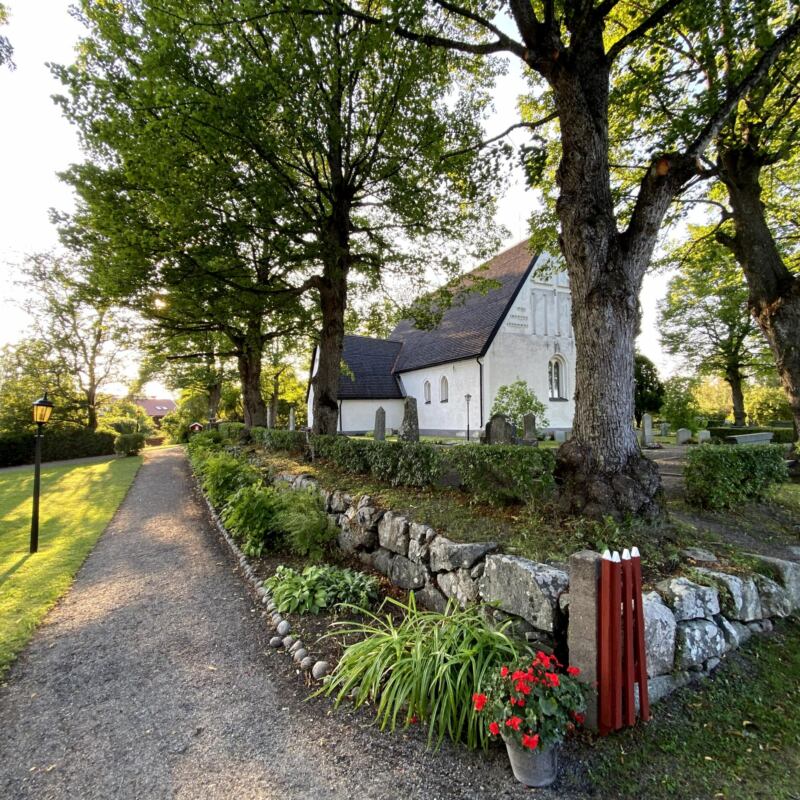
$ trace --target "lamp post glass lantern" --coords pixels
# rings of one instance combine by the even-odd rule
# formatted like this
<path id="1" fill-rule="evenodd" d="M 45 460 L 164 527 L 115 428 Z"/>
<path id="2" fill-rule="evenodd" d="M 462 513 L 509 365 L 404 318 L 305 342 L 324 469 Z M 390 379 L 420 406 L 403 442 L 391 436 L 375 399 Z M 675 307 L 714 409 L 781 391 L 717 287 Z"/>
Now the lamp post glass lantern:
<path id="1" fill-rule="evenodd" d="M 33 420 L 37 426 L 35 449 L 35 460 L 32 517 L 30 543 L 30 553 L 37 553 L 38 547 L 40 480 L 41 446 L 43 426 L 49 421 L 53 408 L 53 404 L 47 397 L 47 391 L 43 396 L 32 404 Z"/>
<path id="2" fill-rule="evenodd" d="M 466 439 L 468 443 L 470 439 L 470 415 L 469 417 L 470 408 L 471 394 L 465 394 L 465 399 L 467 407 L 467 424 Z"/>

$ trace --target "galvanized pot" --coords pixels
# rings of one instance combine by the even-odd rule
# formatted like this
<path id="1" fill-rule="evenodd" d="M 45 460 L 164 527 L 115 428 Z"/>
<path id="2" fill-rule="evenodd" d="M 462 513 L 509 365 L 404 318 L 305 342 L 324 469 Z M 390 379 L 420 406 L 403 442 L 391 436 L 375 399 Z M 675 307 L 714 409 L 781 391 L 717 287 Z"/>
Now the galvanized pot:
<path id="1" fill-rule="evenodd" d="M 558 765 L 558 747 L 554 746 L 532 750 L 522 747 L 511 738 L 503 737 L 514 776 L 521 783 L 529 787 L 539 788 L 549 786 L 556 780 Z"/>

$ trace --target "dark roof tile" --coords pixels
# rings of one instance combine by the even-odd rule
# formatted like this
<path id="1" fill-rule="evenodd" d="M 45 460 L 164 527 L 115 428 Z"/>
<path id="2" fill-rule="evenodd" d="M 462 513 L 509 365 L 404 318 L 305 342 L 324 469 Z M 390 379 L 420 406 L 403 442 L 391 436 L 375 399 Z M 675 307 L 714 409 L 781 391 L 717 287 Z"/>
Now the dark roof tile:
<path id="1" fill-rule="evenodd" d="M 343 360 L 347 367 L 339 377 L 339 399 L 401 399 L 403 396 L 397 381 L 391 371 L 402 346 L 402 342 L 377 339 L 353 335 L 344 335 Z M 346 371 L 352 372 L 352 377 Z"/>

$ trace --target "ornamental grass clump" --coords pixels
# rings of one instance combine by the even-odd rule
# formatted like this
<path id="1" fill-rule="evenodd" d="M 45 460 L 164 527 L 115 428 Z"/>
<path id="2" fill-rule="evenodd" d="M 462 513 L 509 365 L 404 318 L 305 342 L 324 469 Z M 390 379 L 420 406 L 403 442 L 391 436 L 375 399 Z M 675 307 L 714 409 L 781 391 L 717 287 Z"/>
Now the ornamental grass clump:
<path id="1" fill-rule="evenodd" d="M 399 723 L 405 727 L 416 721 L 428 726 L 428 743 L 439 747 L 445 736 L 473 748 L 488 746 L 489 732 L 483 720 L 472 712 L 473 687 L 485 684 L 503 663 L 513 663 L 530 650 L 524 642 L 517 642 L 507 634 L 508 622 L 498 628 L 490 625 L 478 608 L 459 610 L 451 606 L 446 613 L 418 610 L 412 591 L 407 604 L 388 597 L 380 614 L 358 610 L 367 618 L 364 623 L 348 621 L 335 624 L 335 634 L 359 639 L 346 648 L 335 670 L 319 693 L 335 696 L 337 706 L 352 694 L 356 708 L 369 701 L 374 704 L 381 729 L 394 730 Z M 391 610 L 403 613 L 399 622 Z"/>
<path id="2" fill-rule="evenodd" d="M 580 669 L 570 666 L 565 668 L 555 656 L 539 651 L 532 661 L 510 662 L 493 671 L 485 681 L 477 684 L 481 689 L 472 696 L 473 708 L 483 730 L 494 737 L 500 736 L 515 743 L 523 749 L 549 748 L 561 744 L 568 733 L 584 722 L 585 702 L 585 686 L 576 680 Z"/>

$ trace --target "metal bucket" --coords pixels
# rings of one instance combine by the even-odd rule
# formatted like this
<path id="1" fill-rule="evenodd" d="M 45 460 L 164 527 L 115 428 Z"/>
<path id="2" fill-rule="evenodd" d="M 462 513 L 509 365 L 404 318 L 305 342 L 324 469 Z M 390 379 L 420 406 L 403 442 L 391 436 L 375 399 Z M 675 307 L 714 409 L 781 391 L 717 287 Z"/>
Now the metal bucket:
<path id="1" fill-rule="evenodd" d="M 522 748 L 513 740 L 504 738 L 510 762 L 514 776 L 521 783 L 529 787 L 546 787 L 554 783 L 557 777 L 558 763 L 558 750 L 557 746 L 532 750 Z"/>

